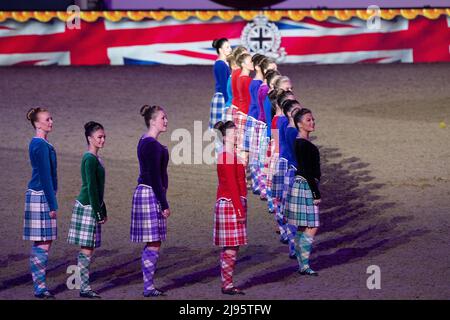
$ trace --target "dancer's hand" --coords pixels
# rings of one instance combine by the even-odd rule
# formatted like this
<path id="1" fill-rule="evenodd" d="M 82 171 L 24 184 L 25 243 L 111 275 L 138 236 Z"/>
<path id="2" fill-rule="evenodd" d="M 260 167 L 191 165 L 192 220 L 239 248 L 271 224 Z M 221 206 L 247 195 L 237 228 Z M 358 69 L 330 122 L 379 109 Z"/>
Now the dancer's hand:
<path id="1" fill-rule="evenodd" d="M 170 209 L 165 209 L 162 213 L 162 215 L 166 218 L 168 218 L 170 215 Z"/>
<path id="2" fill-rule="evenodd" d="M 313 200 L 313 204 L 317 206 L 321 203 L 321 199 L 315 199 L 317 200 Z"/>
<path id="3" fill-rule="evenodd" d="M 236 223 L 245 224 L 246 222 L 246 218 L 244 217 L 239 218 L 241 217 L 237 217 L 236 221 L 238 222 Z"/>
<path id="4" fill-rule="evenodd" d="M 97 223 L 101 224 L 105 224 L 107 221 L 107 217 L 106 216 L 105 218 Z"/>
<path id="5" fill-rule="evenodd" d="M 57 211 L 50 211 L 49 215 L 51 219 L 52 217 L 53 219 L 57 217 Z"/>

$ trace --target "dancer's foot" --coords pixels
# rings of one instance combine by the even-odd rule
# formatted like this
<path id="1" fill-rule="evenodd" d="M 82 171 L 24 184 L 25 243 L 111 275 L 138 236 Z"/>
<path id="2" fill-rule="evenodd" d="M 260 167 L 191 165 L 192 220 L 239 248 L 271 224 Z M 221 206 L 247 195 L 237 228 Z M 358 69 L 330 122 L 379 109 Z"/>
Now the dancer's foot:
<path id="1" fill-rule="evenodd" d="M 47 291 L 42 292 L 38 294 L 35 294 L 35 297 L 39 299 L 55 299 L 55 295 L 54 295 L 47 290 Z"/>
<path id="2" fill-rule="evenodd" d="M 143 295 L 145 297 L 151 297 L 162 296 L 166 296 L 165 292 L 164 292 L 161 290 L 154 288 L 156 289 L 153 289 L 147 292 L 144 292 Z"/>
<path id="3" fill-rule="evenodd" d="M 315 271 L 313 270 L 309 267 L 299 271 L 300 275 L 316 276 L 320 275 Z"/>
<path id="4" fill-rule="evenodd" d="M 289 258 L 294 260 L 297 259 L 295 252 L 291 252 L 289 255 Z"/>
<path id="5" fill-rule="evenodd" d="M 245 293 L 240 289 L 236 287 L 231 287 L 233 288 L 226 289 L 222 288 L 222 292 L 223 294 L 232 295 L 245 295 Z"/>
<path id="6" fill-rule="evenodd" d="M 280 242 L 284 244 L 288 244 L 289 243 L 289 239 L 286 237 L 281 236 L 280 238 Z"/>
<path id="7" fill-rule="evenodd" d="M 80 292 L 80 297 L 82 298 L 97 299 L 101 299 L 101 296 L 96 292 L 92 290 L 91 290 L 84 292 Z"/>

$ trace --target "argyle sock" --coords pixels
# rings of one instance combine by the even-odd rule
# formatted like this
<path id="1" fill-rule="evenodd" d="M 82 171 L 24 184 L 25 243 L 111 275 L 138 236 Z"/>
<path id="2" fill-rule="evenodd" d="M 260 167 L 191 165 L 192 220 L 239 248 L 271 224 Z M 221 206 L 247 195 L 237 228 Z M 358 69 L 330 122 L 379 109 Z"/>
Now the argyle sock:
<path id="1" fill-rule="evenodd" d="M 48 291 L 46 284 L 46 271 L 48 260 L 48 251 L 44 249 L 37 246 L 33 245 L 31 250 L 30 261 L 31 272 L 33 281 L 34 289 L 35 294 L 37 295 L 42 293 Z"/>
<path id="2" fill-rule="evenodd" d="M 157 261 L 159 256 L 159 252 L 157 251 L 151 250 L 146 247 L 145 247 L 142 252 L 142 268 L 144 284 L 144 293 L 147 293 L 155 289 L 153 281 L 154 275 L 156 268 Z"/>
<path id="3" fill-rule="evenodd" d="M 313 238 L 312 236 L 308 235 L 304 232 L 298 232 L 296 237 L 298 242 L 298 244 L 296 254 L 300 270 L 304 270 L 310 267 L 309 264 L 309 259 L 312 248 Z"/>
<path id="4" fill-rule="evenodd" d="M 286 224 L 286 234 L 289 241 L 289 254 L 295 254 L 295 249 L 296 245 L 295 240 L 297 229 L 297 227 L 293 225 L 289 224 Z"/>
<path id="5" fill-rule="evenodd" d="M 221 270 L 222 288 L 225 289 L 229 289 L 233 287 L 233 280 L 232 280 L 234 268 L 237 256 L 236 253 L 227 253 L 224 249 L 221 253 Z"/>
<path id="6" fill-rule="evenodd" d="M 81 282 L 80 288 L 81 292 L 87 292 L 92 291 L 89 281 L 89 269 L 91 261 L 91 256 L 85 254 L 81 252 L 80 252 L 78 256 L 78 266 L 80 274 L 80 278 Z"/>

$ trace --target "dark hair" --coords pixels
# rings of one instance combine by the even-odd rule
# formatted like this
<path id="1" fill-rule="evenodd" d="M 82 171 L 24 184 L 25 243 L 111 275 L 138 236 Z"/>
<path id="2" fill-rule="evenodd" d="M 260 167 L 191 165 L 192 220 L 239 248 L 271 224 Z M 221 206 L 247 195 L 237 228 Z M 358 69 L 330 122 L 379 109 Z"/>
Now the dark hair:
<path id="1" fill-rule="evenodd" d="M 219 49 L 222 47 L 225 42 L 228 42 L 228 39 L 226 38 L 220 38 L 218 39 L 214 39 L 212 43 L 212 47 L 216 49 L 217 53 L 219 53 Z"/>
<path id="2" fill-rule="evenodd" d="M 267 58 L 264 55 L 257 53 L 252 56 L 252 61 L 255 66 L 259 66 L 259 65 L 264 58 Z"/>
<path id="3" fill-rule="evenodd" d="M 286 100 L 282 103 L 281 107 L 285 116 L 287 117 L 289 112 L 293 109 L 295 105 L 300 105 L 299 101 L 295 100 Z"/>
<path id="4" fill-rule="evenodd" d="M 92 121 L 88 121 L 84 126 L 85 132 L 85 136 L 87 144 L 89 145 L 89 142 L 88 137 L 90 136 L 98 130 L 104 130 L 103 126 L 100 123 Z"/>
<path id="5" fill-rule="evenodd" d="M 144 117 L 145 123 L 148 129 L 150 126 L 150 120 L 153 119 L 153 118 L 158 111 L 164 111 L 164 110 L 161 106 L 151 105 L 153 106 L 145 105 L 141 107 L 140 111 L 140 115 Z"/>
<path id="6" fill-rule="evenodd" d="M 277 103 L 277 97 L 278 95 L 276 90 L 273 90 L 268 93 L 268 97 L 271 104 L 271 109 L 272 119 L 276 113 Z"/>
<path id="7" fill-rule="evenodd" d="M 223 138 L 224 136 L 225 138 L 227 129 L 234 128 L 236 128 L 236 126 L 233 121 L 228 121 L 222 122 L 224 121 L 219 121 L 214 125 L 214 129 L 219 130 L 222 135 Z"/>
<path id="8" fill-rule="evenodd" d="M 274 77 L 279 76 L 281 76 L 281 73 L 279 71 L 275 70 L 270 70 L 265 73 L 264 78 L 266 79 L 268 87 L 269 85 L 270 87 L 270 83 Z"/>
<path id="9" fill-rule="evenodd" d="M 44 108 L 38 107 L 34 107 L 36 108 L 30 108 L 27 113 L 26 116 L 27 120 L 30 121 L 34 129 L 36 129 L 35 122 L 37 122 L 38 118 L 38 114 L 42 112 L 48 112 L 48 110 Z"/>
<path id="10" fill-rule="evenodd" d="M 282 108 L 283 103 L 287 100 L 289 100 L 288 96 L 293 95 L 293 92 L 289 90 L 286 91 L 282 89 L 278 89 L 273 91 L 277 92 L 277 104 Z"/>
<path id="11" fill-rule="evenodd" d="M 260 62 L 259 67 L 260 67 L 264 77 L 266 73 L 270 71 L 271 70 L 267 70 L 267 69 L 271 63 L 275 63 L 275 62 L 272 58 L 266 57 Z"/>
<path id="12" fill-rule="evenodd" d="M 300 131 L 298 124 L 302 120 L 303 116 L 309 113 L 313 114 L 312 113 L 311 110 L 310 110 L 306 108 L 301 108 L 303 109 L 298 110 L 295 114 L 293 118 L 294 118 L 294 122 L 297 129 L 298 130 Z"/>
<path id="13" fill-rule="evenodd" d="M 239 55 L 236 60 L 236 64 L 241 68 L 242 68 L 242 64 L 246 58 L 251 57 L 252 56 L 248 53 L 244 53 L 240 55 Z"/>

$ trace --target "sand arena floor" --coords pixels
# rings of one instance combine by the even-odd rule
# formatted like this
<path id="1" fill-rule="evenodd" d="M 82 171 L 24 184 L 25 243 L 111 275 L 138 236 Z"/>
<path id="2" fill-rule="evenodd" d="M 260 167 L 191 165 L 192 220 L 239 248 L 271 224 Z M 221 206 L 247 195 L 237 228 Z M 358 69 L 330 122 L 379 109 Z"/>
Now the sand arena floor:
<path id="1" fill-rule="evenodd" d="M 323 173 L 321 217 L 322 223 L 312 255 L 312 265 L 321 275 L 317 278 L 305 278 L 296 274 L 296 262 L 287 258 L 288 248 L 278 241 L 272 216 L 267 213 L 266 204 L 253 195 L 249 196 L 249 244 L 240 250 L 234 282 L 246 289 L 247 295 L 238 299 L 450 299 L 450 293 L 450 131 L 450 127 L 440 129 L 439 122 L 444 121 L 450 126 L 450 64 L 395 65 L 281 66 L 281 71 L 292 79 L 295 93 L 313 111 L 317 121 L 314 142 L 320 147 Z M 106 199 L 110 219 L 103 229 L 103 246 L 96 251 L 91 271 L 92 287 L 100 292 L 105 299 L 142 299 L 142 277 L 140 266 L 141 245 L 129 242 L 129 228 L 131 199 L 138 172 L 135 144 L 146 128 L 138 112 L 141 105 L 146 103 L 166 105 L 169 118 L 169 131 L 160 140 L 171 148 L 178 142 L 170 141 L 171 132 L 179 127 L 194 131 L 194 121 L 203 121 L 205 130 L 209 116 L 209 104 L 213 89 L 213 75 L 210 67 L 160 67 L 37 68 L 0 68 L 0 105 L 2 124 L 0 128 L 1 233 L 0 248 L 0 299 L 29 299 L 33 297 L 28 258 L 31 243 L 22 240 L 24 192 L 31 173 L 27 150 L 33 131 L 24 116 L 30 106 L 43 105 L 52 112 L 55 124 L 49 139 L 58 152 L 59 193 L 59 237 L 51 251 L 47 283 L 60 299 L 76 299 L 79 293 L 66 289 L 67 267 L 76 263 L 77 248 L 66 243 L 72 205 L 81 185 L 79 166 L 85 147 L 83 124 L 90 120 L 100 121 L 106 128 L 107 144 L 102 153 L 107 172 Z M 167 299 L 221 299 L 218 262 L 219 250 L 212 245 L 212 223 L 217 179 L 214 165 L 175 165 L 170 162 L 168 198 L 172 209 L 168 227 L 168 239 L 163 245 L 155 281 L 157 285 L 168 291 Z M 381 269 L 381 290 L 368 290 L 366 268 L 377 264 Z"/>

